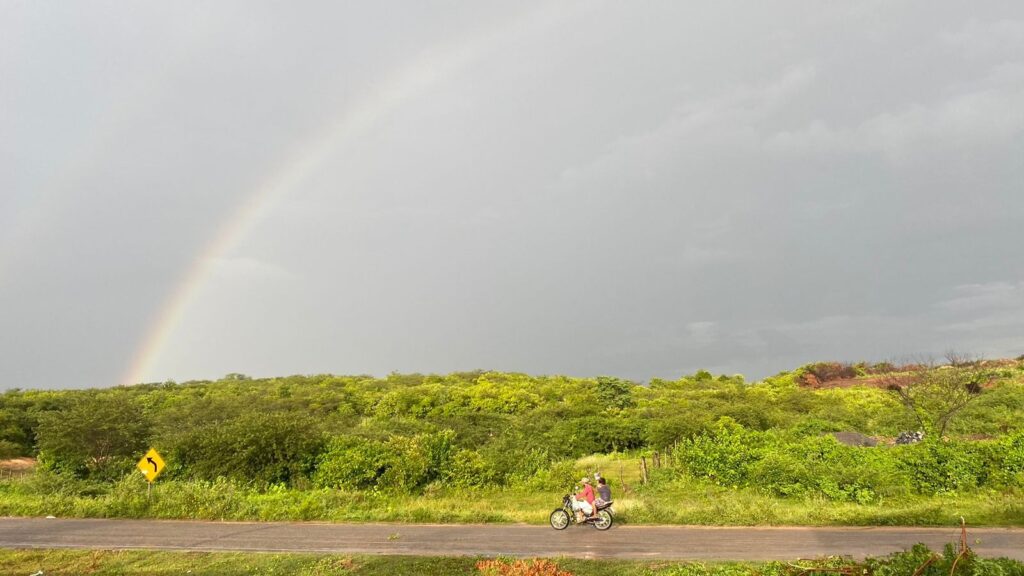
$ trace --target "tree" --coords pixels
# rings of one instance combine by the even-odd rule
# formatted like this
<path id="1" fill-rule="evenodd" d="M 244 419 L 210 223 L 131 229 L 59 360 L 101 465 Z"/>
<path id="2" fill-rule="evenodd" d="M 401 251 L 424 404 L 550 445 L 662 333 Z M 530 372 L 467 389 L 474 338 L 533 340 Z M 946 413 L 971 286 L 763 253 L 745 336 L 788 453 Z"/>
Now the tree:
<path id="1" fill-rule="evenodd" d="M 196 477 L 211 480 L 221 477 L 262 485 L 277 483 L 293 483 L 310 475 L 324 444 L 324 438 L 316 421 L 304 414 L 281 412 L 277 413 L 249 412 L 227 422 L 213 423 L 186 431 L 174 441 L 168 454 L 176 463 Z"/>
<path id="2" fill-rule="evenodd" d="M 635 401 L 632 396 L 632 390 L 638 385 L 630 381 L 613 377 L 601 376 L 597 378 L 597 396 L 599 401 L 604 407 L 609 408 L 623 409 L 635 406 Z"/>
<path id="3" fill-rule="evenodd" d="M 119 470 L 126 467 L 134 457 L 142 456 L 148 442 L 148 426 L 141 407 L 131 396 L 121 391 L 104 394 L 92 394 L 75 400 L 66 410 L 52 411 L 41 416 L 37 434 L 41 459 L 57 470 L 83 476 Z"/>
<path id="4" fill-rule="evenodd" d="M 991 380 L 992 375 L 976 361 L 967 361 L 963 355 L 947 354 L 948 364 L 942 366 L 926 363 L 912 366 L 907 371 L 883 375 L 882 381 L 888 390 L 895 394 L 903 405 L 927 434 L 942 437 L 950 423 L 959 412 L 982 393 L 984 384 Z"/>
<path id="5" fill-rule="evenodd" d="M 30 453 L 32 443 L 28 440 L 28 436 L 19 421 L 22 414 L 10 409 L 0 409 L 0 459 L 6 459 Z"/>

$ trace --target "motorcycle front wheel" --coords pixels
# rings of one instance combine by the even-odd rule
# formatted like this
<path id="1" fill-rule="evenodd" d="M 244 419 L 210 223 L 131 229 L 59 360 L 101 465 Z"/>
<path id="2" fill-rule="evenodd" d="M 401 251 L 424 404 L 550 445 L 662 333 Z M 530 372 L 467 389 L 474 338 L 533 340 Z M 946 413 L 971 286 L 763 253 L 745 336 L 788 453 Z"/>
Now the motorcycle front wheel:
<path id="1" fill-rule="evenodd" d="M 568 527 L 570 520 L 569 514 L 563 509 L 556 509 L 550 514 L 549 521 L 552 527 L 557 530 L 562 530 Z"/>
<path id="2" fill-rule="evenodd" d="M 613 522 L 613 518 L 611 514 L 606 510 L 602 510 L 598 512 L 598 520 L 593 523 L 594 527 L 599 530 L 608 530 L 612 526 Z"/>

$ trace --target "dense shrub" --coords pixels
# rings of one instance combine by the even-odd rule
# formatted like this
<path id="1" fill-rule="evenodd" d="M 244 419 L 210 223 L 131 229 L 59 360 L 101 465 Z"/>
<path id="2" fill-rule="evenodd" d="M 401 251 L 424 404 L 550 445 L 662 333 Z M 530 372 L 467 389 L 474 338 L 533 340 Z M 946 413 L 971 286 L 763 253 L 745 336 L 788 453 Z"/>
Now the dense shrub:
<path id="1" fill-rule="evenodd" d="M 38 422 L 29 422 L 25 411 L 8 408 L 0 410 L 0 458 L 10 458 L 30 454 L 33 448 L 32 429 L 38 426 Z"/>
<path id="2" fill-rule="evenodd" d="M 549 445 L 557 449 L 562 458 L 575 457 L 595 453 L 604 453 L 627 450 L 644 446 L 646 439 L 646 427 L 643 422 L 619 417 L 601 416 L 587 416 L 579 418 L 559 421 L 552 423 L 551 430 L 546 434 Z"/>
<path id="3" fill-rule="evenodd" d="M 506 485 L 524 481 L 561 458 L 544 448 L 527 442 L 515 441 L 522 440 L 522 436 L 509 436 L 499 441 L 490 443 L 478 451 L 484 463 L 487 477 L 495 484 Z"/>
<path id="4" fill-rule="evenodd" d="M 538 470 L 535 475 L 524 482 L 525 487 L 535 490 L 551 491 L 564 490 L 576 484 L 582 476 L 588 473 L 584 470 L 577 469 L 573 461 L 563 461 L 554 463 Z"/>
<path id="5" fill-rule="evenodd" d="M 440 480 L 449 486 L 464 487 L 475 487 L 495 483 L 497 476 L 481 455 L 477 451 L 466 449 L 461 449 L 453 454 L 447 468 L 443 470 Z"/>
<path id="6" fill-rule="evenodd" d="M 991 452 L 991 444 L 985 443 L 941 442 L 933 439 L 917 444 L 895 447 L 893 452 L 905 473 L 911 478 L 916 490 L 923 494 L 953 493 L 972 489 L 985 484 L 989 474 L 994 466 L 992 460 L 998 456 Z"/>
<path id="7" fill-rule="evenodd" d="M 680 472 L 725 486 L 745 486 L 758 488 L 778 496 L 822 495 L 834 500 L 868 503 L 883 497 L 903 496 L 914 492 L 929 495 L 967 491 L 985 486 L 1023 486 L 1024 475 L 1024 435 L 1009 437 L 999 442 L 925 442 L 917 445 L 872 448 L 847 446 L 839 443 L 829 435 L 805 436 L 750 430 L 724 419 L 714 429 L 681 443 L 675 455 L 675 464 Z"/>
<path id="8" fill-rule="evenodd" d="M 1002 440 L 998 448 L 1004 455 L 1001 468 L 996 474 L 999 480 L 1006 484 L 1024 486 L 1024 432 L 1020 432 Z"/>
<path id="9" fill-rule="evenodd" d="M 674 415 L 655 420 L 648 425 L 647 432 L 647 445 L 652 447 L 659 448 L 672 446 L 678 442 L 686 440 L 709 429 L 712 425 L 711 420 L 703 415 Z"/>
<path id="10" fill-rule="evenodd" d="M 597 377 L 597 396 L 602 406 L 608 409 L 623 409 L 631 407 L 635 405 L 635 401 L 632 396 L 632 391 L 638 385 L 629 381 L 611 377 Z"/>
<path id="11" fill-rule="evenodd" d="M 245 415 L 225 423 L 194 429 L 177 438 L 169 453 L 171 461 L 176 463 L 186 474 L 199 479 L 212 480 L 221 477 L 263 485 L 278 483 L 291 483 L 309 476 L 325 441 L 315 422 L 308 418 L 290 414 L 254 414 Z"/>
<path id="12" fill-rule="evenodd" d="M 732 420 L 724 418 L 718 422 L 713 430 L 698 435 L 681 443 L 676 453 L 676 459 L 681 468 L 693 476 L 708 479 L 721 485 L 737 485 L 746 484 L 750 474 L 750 466 L 760 459 L 762 435 L 748 431 Z"/>
<path id="13" fill-rule="evenodd" d="M 149 433 L 142 406 L 132 398 L 122 394 L 90 394 L 76 399 L 64 410 L 47 412 L 41 416 L 37 432 L 41 462 L 50 469 L 80 477 L 90 476 L 108 480 L 118 478 L 130 471 L 147 446 Z"/>
<path id="14" fill-rule="evenodd" d="M 942 554 L 935 554 L 923 544 L 917 544 L 910 550 L 879 558 L 867 559 L 865 572 L 878 576 L 948 576 L 954 574 L 958 576 L 1024 576 L 1024 564 L 1008 559 L 982 559 L 969 551 L 962 554 L 951 544 L 946 545 Z"/>
<path id="15" fill-rule="evenodd" d="M 317 486 L 333 488 L 394 490 L 408 491 L 419 489 L 437 479 L 451 479 L 453 473 L 467 474 L 471 477 L 461 477 L 455 480 L 463 485 L 474 485 L 480 481 L 465 469 L 472 468 L 472 458 L 465 450 L 455 454 L 453 445 L 454 433 L 447 430 L 439 433 L 418 435 L 413 437 L 394 437 L 386 441 L 380 441 L 351 436 L 344 436 L 333 439 L 318 460 L 314 481 Z M 457 463 L 452 461 L 456 455 L 460 458 Z"/>
<path id="16" fill-rule="evenodd" d="M 750 462 L 741 479 L 736 477 L 736 483 L 748 484 L 753 480 L 757 485 L 774 494 L 781 496 L 800 496 L 814 490 L 816 482 L 815 471 L 804 461 L 790 453 L 773 451 L 764 451 L 757 459 Z"/>
<path id="17" fill-rule="evenodd" d="M 390 466 L 394 456 L 389 451 L 385 443 L 353 436 L 344 436 L 332 439 L 324 452 L 318 460 L 313 482 L 318 486 L 323 487 L 357 489 L 366 489 L 375 487 L 380 477 Z"/>

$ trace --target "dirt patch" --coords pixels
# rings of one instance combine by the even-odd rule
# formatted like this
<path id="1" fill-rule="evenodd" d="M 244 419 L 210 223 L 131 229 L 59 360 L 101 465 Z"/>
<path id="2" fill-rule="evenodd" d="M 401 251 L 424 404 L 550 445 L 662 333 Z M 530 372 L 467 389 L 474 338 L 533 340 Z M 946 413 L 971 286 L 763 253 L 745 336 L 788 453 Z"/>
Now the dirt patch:
<path id="1" fill-rule="evenodd" d="M 17 472 L 27 472 L 33 470 L 37 464 L 36 458 L 23 457 L 18 458 L 0 460 L 0 470 L 3 470 Z"/>

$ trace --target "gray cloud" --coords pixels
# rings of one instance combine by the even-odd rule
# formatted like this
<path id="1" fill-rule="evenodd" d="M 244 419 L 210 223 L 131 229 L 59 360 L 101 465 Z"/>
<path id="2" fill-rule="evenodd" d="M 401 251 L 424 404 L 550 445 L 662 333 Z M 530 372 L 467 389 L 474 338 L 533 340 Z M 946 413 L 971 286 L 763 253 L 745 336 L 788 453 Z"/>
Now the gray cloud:
<path id="1" fill-rule="evenodd" d="M 30 387 L 109 385 L 132 373 L 149 380 L 213 377 L 235 371 L 264 375 L 303 372 L 375 373 L 489 368 L 530 372 L 672 377 L 701 368 L 759 376 L 818 359 L 881 359 L 960 348 L 988 355 L 1024 354 L 1021 246 L 1024 215 L 1024 10 L 1016 2 L 956 3 L 672 3 L 309 4 L 301 7 L 234 3 L 188 6 L 108 2 L 83 6 L 12 2 L 0 23 L 0 310 L 0 385 Z"/>

